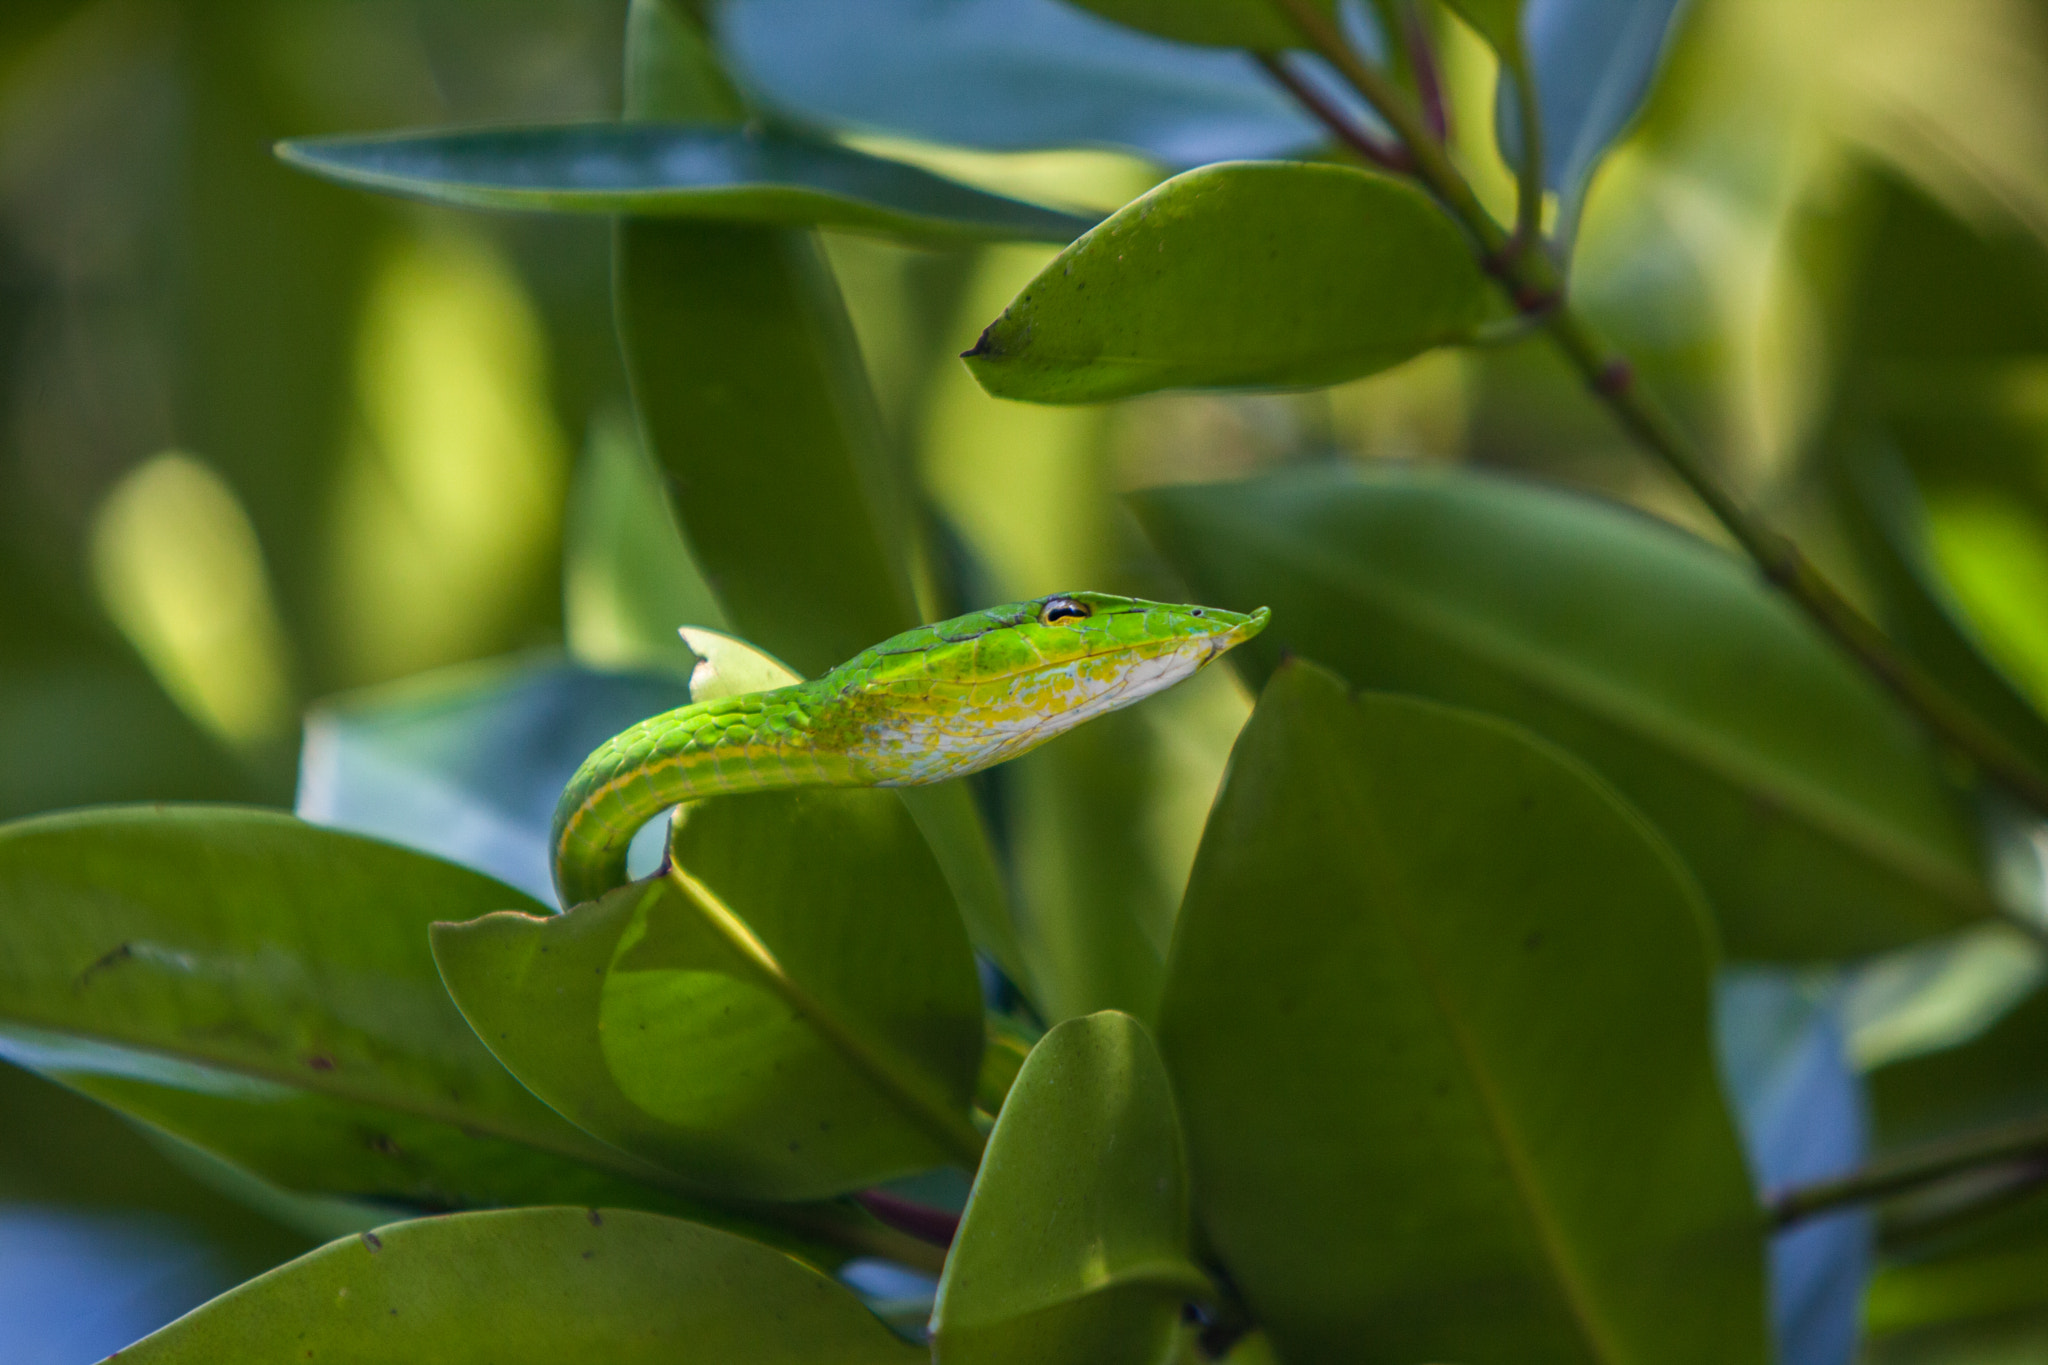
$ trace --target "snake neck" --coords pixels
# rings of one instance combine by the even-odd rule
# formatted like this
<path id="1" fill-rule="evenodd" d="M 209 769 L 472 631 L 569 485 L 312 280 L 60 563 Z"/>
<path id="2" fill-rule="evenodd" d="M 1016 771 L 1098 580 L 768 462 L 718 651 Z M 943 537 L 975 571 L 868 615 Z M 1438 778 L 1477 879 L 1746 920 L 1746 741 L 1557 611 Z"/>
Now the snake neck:
<path id="1" fill-rule="evenodd" d="M 696 704 L 651 718 L 614 737 L 587 759 L 563 793 L 554 821 L 555 882 L 564 906 L 579 904 L 626 882 L 626 856 L 632 838 L 648 821 L 674 806 L 713 795 L 823 785 L 859 785 L 867 781 L 827 727 L 822 731 L 816 722 L 826 699 L 812 683 Z"/>

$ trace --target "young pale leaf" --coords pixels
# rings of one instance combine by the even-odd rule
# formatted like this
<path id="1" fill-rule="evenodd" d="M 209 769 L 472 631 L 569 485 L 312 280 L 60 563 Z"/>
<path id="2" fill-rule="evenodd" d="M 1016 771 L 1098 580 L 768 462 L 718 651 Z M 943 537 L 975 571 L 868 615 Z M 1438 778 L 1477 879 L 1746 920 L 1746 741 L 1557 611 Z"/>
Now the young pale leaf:
<path id="1" fill-rule="evenodd" d="M 1631 123 L 1647 98 L 1684 6 L 1684 0 L 1527 0 L 1521 23 L 1529 76 L 1535 83 L 1544 151 L 1544 185 L 1558 195 L 1556 235 L 1568 243 L 1574 235 L 1584 197 L 1600 159 Z M 1503 76 L 1496 103 L 1496 128 L 1504 156 L 1512 165 L 1520 161 L 1519 115 L 1510 73 Z"/>
<path id="2" fill-rule="evenodd" d="M 1064 1022 L 1034 1048 L 1003 1107 L 947 1264 L 933 1321 L 933 1353 L 938 1365 L 1089 1365 L 1097 1361 L 1160 1361 L 1178 1328 L 1183 1302 L 1214 1295 L 1205 1275 L 1191 1263 L 1186 1155 L 1170 1082 L 1149 1033 L 1129 1015 L 1109 1010 Z"/>
<path id="3" fill-rule="evenodd" d="M 447 1206 L 587 1197 L 696 1209 L 663 1190 L 659 1170 L 595 1141 L 535 1101 L 480 1044 L 442 990 L 427 944 L 428 925 L 438 916 L 540 906 L 507 886 L 439 860 L 266 812 L 216 808 L 103 810 L 25 821 L 0 829 L 0 1053 L 289 1188 Z"/>
<path id="4" fill-rule="evenodd" d="M 1306 46 L 1302 33 L 1288 18 L 1282 6 L 1270 0 L 1074 0 L 1078 5 L 1124 25 L 1185 43 L 1242 48 L 1258 52 L 1275 52 Z M 1305 0 L 1305 4 L 1330 17 L 1335 8 L 1335 0 Z"/>
<path id="5" fill-rule="evenodd" d="M 796 1260 L 754 1242 L 693 1223 L 626 1210 L 546 1207 L 476 1213 L 393 1224 L 330 1244 L 226 1293 L 119 1354 L 122 1361 L 150 1365 L 203 1365 L 232 1360 L 344 1360 L 364 1365 L 403 1365 L 428 1359 L 444 1365 L 555 1365 L 572 1360 L 602 1360 L 617 1365 L 666 1365 L 685 1360 L 717 1361 L 722 1365 L 915 1365 L 925 1357 L 868 1313 L 852 1293 Z"/>
<path id="6" fill-rule="evenodd" d="M 1007 151 L 1036 151 L 1049 147 L 1123 147 L 1175 169 L 1235 158 L 1282 156 L 1318 147 L 1327 136 L 1257 65 L 1237 52 L 1179 44 L 1115 24 L 1059 0 L 861 0 L 728 0 L 716 9 L 721 47 L 767 104 L 818 124 L 872 128 L 928 141 Z"/>
<path id="7" fill-rule="evenodd" d="M 277 154 L 292 165 L 352 186 L 466 208 L 681 218 L 775 226 L 830 226 L 929 242 L 1021 240 L 1066 242 L 1088 229 L 1093 220 L 980 191 L 911 166 L 788 131 L 692 124 L 599 123 L 296 140 L 280 143 Z"/>
<path id="8" fill-rule="evenodd" d="M 1297 662 L 1276 671 L 1238 744 L 1181 910 L 1159 1035 L 1185 1119 L 1200 1217 L 1212 1244 L 1283 1359 L 1297 1365 L 1356 1360 L 1363 1340 L 1384 1360 L 1510 1360 L 1539 1365 L 1761 1365 L 1767 1357 L 1762 1228 L 1710 1051 L 1710 933 L 1698 893 L 1662 840 L 1585 767 L 1507 722 L 1408 698 L 1349 694 L 1334 676 Z"/>
<path id="9" fill-rule="evenodd" d="M 1271 604 L 1275 624 L 1239 658 L 1262 675 L 1288 648 L 1333 666 L 1358 685 L 1424 694 L 1514 718 L 1590 762 L 1665 830 L 1709 891 L 1728 948 L 1735 957 L 1806 959 L 1867 954 L 1961 927 L 1992 913 L 1972 829 L 1931 748 L 1883 693 L 1737 560 L 1669 527 L 1593 500 L 1481 474 L 1325 469 L 1238 485 L 1160 490 L 1141 497 L 1138 510 L 1158 544 L 1204 601 Z"/>
<path id="10" fill-rule="evenodd" d="M 1455 226 L 1421 192 L 1385 177 L 1335 165 L 1246 162 L 1207 167 L 1173 178 L 1132 203 L 1060 254 L 985 331 L 966 359 L 980 385 L 999 397 L 1058 403 L 1093 402 L 1171 387 L 1298 387 L 1333 383 L 1382 370 L 1431 348 L 1465 339 L 1482 316 L 1487 294 L 1478 267 Z"/>
<path id="11" fill-rule="evenodd" d="M 632 884 L 562 917 L 502 914 L 435 928 L 434 950 L 450 992 L 480 1036 L 523 1083 L 579 1126 L 707 1191 L 772 1199 L 824 1198 L 963 1157 L 960 1148 L 978 1143 L 967 1123 L 984 1031 L 973 958 L 943 878 L 901 802 L 890 791 L 822 790 L 726 797 L 694 808 L 675 832 L 671 858 L 716 898 L 708 903 L 668 876 Z"/>

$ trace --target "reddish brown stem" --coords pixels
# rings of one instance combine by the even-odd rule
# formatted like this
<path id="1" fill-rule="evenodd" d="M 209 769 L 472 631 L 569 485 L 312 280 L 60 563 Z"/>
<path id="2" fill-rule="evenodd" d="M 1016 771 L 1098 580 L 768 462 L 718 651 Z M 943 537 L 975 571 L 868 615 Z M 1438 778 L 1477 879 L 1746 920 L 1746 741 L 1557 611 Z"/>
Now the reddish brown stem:
<path id="1" fill-rule="evenodd" d="M 957 1234 L 960 1220 L 957 1215 L 911 1201 L 878 1189 L 870 1189 L 856 1194 L 855 1199 L 882 1224 L 939 1248 L 950 1248 Z"/>
<path id="2" fill-rule="evenodd" d="M 1413 161 L 1398 144 L 1379 137 L 1363 126 L 1350 114 L 1295 72 L 1282 54 L 1255 54 L 1268 72 L 1342 141 L 1370 163 L 1392 172 L 1406 174 L 1413 171 Z"/>

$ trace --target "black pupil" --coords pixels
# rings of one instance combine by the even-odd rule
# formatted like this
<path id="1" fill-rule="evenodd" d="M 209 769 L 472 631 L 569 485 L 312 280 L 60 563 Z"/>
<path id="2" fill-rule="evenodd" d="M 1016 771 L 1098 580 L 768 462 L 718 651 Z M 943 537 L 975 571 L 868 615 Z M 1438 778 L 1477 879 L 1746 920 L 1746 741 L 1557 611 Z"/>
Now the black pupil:
<path id="1" fill-rule="evenodd" d="M 1082 618 L 1091 615 L 1091 610 L 1087 605 L 1067 599 L 1055 599 L 1047 604 L 1042 615 L 1043 621 L 1048 624 L 1066 618 Z"/>

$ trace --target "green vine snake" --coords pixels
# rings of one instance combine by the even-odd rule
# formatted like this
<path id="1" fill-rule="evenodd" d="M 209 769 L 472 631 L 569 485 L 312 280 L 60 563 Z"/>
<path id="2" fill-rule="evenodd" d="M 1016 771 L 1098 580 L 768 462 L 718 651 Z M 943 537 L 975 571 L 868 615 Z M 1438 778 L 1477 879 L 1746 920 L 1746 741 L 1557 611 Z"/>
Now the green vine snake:
<path id="1" fill-rule="evenodd" d="M 1265 628 L 1267 608 L 1247 614 L 1076 591 L 999 606 L 904 632 L 864 651 L 821 677 L 774 690 L 705 701 L 656 716 L 617 735 L 589 756 L 564 790 L 553 823 L 554 881 L 564 906 L 573 906 L 626 883 L 627 845 L 643 825 L 667 808 L 711 795 L 810 786 L 910 786 L 961 777 L 1018 755 L 1069 729 L 1169 687 Z"/>

